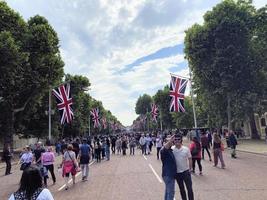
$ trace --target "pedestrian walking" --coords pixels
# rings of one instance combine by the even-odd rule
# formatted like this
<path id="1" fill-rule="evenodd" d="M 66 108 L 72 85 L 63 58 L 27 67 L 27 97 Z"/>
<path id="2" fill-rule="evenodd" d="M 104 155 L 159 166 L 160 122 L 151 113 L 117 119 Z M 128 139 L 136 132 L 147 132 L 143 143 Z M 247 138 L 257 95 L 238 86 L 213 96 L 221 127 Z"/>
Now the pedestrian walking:
<path id="1" fill-rule="evenodd" d="M 52 177 L 53 182 L 53 186 L 56 182 L 56 178 L 54 172 L 54 165 L 55 157 L 52 147 L 50 146 L 45 153 L 42 154 L 41 159 L 42 164 L 45 168 L 47 172 L 49 171 Z M 48 176 L 46 176 L 48 175 L 44 176 L 44 184 L 46 188 L 47 186 L 47 180 Z"/>
<path id="2" fill-rule="evenodd" d="M 195 173 L 195 163 L 197 162 L 199 169 L 199 174 L 202 175 L 202 171 L 201 158 L 201 145 L 198 140 L 197 137 L 193 137 L 193 139 L 190 145 L 190 150 L 192 157 L 192 172 Z"/>
<path id="3" fill-rule="evenodd" d="M 225 165 L 222 152 L 223 145 L 221 140 L 218 134 L 218 133 L 215 132 L 213 135 L 213 145 L 214 161 L 214 166 L 217 167 L 218 163 L 218 157 L 221 163 L 221 168 L 225 169 Z"/>
<path id="4" fill-rule="evenodd" d="M 111 144 L 112 154 L 115 154 L 116 146 L 116 141 L 117 139 L 114 135 L 111 139 Z"/>
<path id="5" fill-rule="evenodd" d="M 165 143 L 160 151 L 160 155 L 162 163 L 162 177 L 165 184 L 165 191 L 164 200 L 172 200 L 174 199 L 175 191 L 175 179 L 177 171 L 176 162 L 173 152 L 173 151 L 171 148 L 172 145 L 174 140 L 174 134 L 172 137 L 168 138 L 167 137 L 167 142 Z"/>
<path id="6" fill-rule="evenodd" d="M 97 162 L 101 162 L 101 147 L 102 149 L 100 141 L 99 142 L 98 138 L 94 146 L 96 160 Z"/>
<path id="7" fill-rule="evenodd" d="M 116 144 L 117 154 L 121 154 L 122 143 L 122 139 L 120 137 L 116 142 Z"/>
<path id="8" fill-rule="evenodd" d="M 80 165 L 82 172 L 82 181 L 86 181 L 88 180 L 89 172 L 89 167 L 90 155 L 91 149 L 89 145 L 87 144 L 87 140 L 85 139 L 83 139 L 83 142 L 81 146 L 80 145 L 79 155 Z"/>
<path id="9" fill-rule="evenodd" d="M 229 143 L 232 151 L 231 152 L 231 157 L 233 158 L 237 158 L 236 155 L 236 145 L 238 144 L 237 141 L 236 137 L 233 131 L 231 130 L 230 129 Z"/>
<path id="10" fill-rule="evenodd" d="M 5 176 L 6 175 L 12 174 L 11 173 L 11 166 L 12 168 L 11 164 L 12 152 L 11 154 L 10 146 L 9 144 L 5 144 L 4 147 L 3 152 L 2 159 L 6 164 Z"/>
<path id="11" fill-rule="evenodd" d="M 156 146 L 155 144 L 157 151 L 157 160 L 159 160 L 159 154 L 161 147 L 162 149 L 163 143 L 163 142 L 159 134 L 156 139 Z"/>
<path id="12" fill-rule="evenodd" d="M 134 136 L 131 136 L 129 140 L 130 154 L 130 155 L 134 155 L 135 154 L 136 140 Z"/>
<path id="13" fill-rule="evenodd" d="M 21 164 L 20 169 L 21 170 L 23 171 L 29 167 L 33 161 L 33 155 L 29 146 L 27 146 L 26 145 L 25 150 L 20 159 L 19 162 Z"/>
<path id="14" fill-rule="evenodd" d="M 20 185 L 18 190 L 10 196 L 9 200 L 54 200 L 54 199 L 51 193 L 48 189 L 42 187 L 42 177 L 38 167 L 33 166 L 29 167 L 23 171 L 22 176 L 20 181 Z"/>
<path id="15" fill-rule="evenodd" d="M 191 175 L 190 172 L 192 169 L 192 157 L 190 151 L 188 147 L 183 146 L 182 141 L 182 136 L 180 135 L 175 135 L 174 140 L 174 146 L 172 147 L 174 156 L 175 158 L 177 169 L 176 180 L 180 190 L 180 193 L 182 200 L 187 200 L 188 195 L 188 200 L 194 200 L 194 196 L 193 192 Z M 186 185 L 187 191 L 187 195 L 185 190 L 184 184 Z"/>
<path id="16" fill-rule="evenodd" d="M 106 152 L 105 152 L 107 160 L 108 162 L 110 159 L 110 139 L 108 138 L 106 138 L 105 149 Z"/>
<path id="17" fill-rule="evenodd" d="M 67 147 L 67 149 L 64 154 L 62 158 L 62 161 L 61 166 L 63 166 L 63 174 L 62 174 L 65 180 L 65 190 L 68 190 L 68 180 L 71 173 L 72 176 L 73 184 L 75 184 L 75 180 L 76 170 L 77 166 L 78 166 L 75 153 L 73 150 L 73 147 L 70 143 Z"/>
<path id="18" fill-rule="evenodd" d="M 124 136 L 122 140 L 122 154 L 125 155 L 126 155 L 126 150 L 128 147 L 127 140 L 128 139 Z"/>
<path id="19" fill-rule="evenodd" d="M 144 136 L 144 134 L 142 134 L 139 140 L 139 144 L 140 144 L 143 156 L 144 155 L 146 155 L 146 140 Z"/>
<path id="20" fill-rule="evenodd" d="M 204 161 L 204 153 L 205 149 L 208 154 L 210 162 L 211 160 L 212 162 L 211 156 L 209 150 L 210 146 L 209 139 L 206 133 L 203 133 L 201 137 L 201 141 L 202 153 L 202 158 Z"/>

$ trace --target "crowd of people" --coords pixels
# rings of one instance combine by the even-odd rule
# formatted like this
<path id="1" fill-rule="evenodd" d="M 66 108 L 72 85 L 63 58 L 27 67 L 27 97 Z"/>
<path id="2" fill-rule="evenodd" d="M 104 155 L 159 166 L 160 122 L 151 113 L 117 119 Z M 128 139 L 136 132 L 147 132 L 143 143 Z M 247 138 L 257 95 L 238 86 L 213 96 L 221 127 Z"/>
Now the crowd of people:
<path id="1" fill-rule="evenodd" d="M 69 178 L 72 177 L 73 184 L 75 184 L 75 176 L 77 172 L 81 171 L 82 177 L 82 181 L 87 181 L 89 176 L 89 166 L 90 160 L 100 164 L 103 160 L 110 161 L 110 154 L 124 156 L 128 154 L 133 157 L 138 149 L 142 155 L 151 155 L 154 145 L 156 159 L 162 160 L 162 176 L 165 183 L 165 200 L 173 200 L 175 179 L 179 187 L 182 200 L 193 200 L 194 198 L 191 176 L 191 173 L 196 173 L 196 162 L 199 170 L 199 176 L 203 173 L 201 162 L 205 157 L 205 151 L 209 160 L 216 168 L 220 160 L 221 168 L 225 169 L 225 164 L 223 158 L 223 145 L 220 134 L 216 132 L 212 134 L 209 130 L 192 133 L 191 131 L 187 134 L 190 141 L 189 146 L 184 146 L 182 142 L 184 134 L 180 131 L 164 133 L 146 134 L 137 132 L 125 133 L 109 136 L 101 136 L 82 138 L 84 137 L 77 137 L 72 139 L 66 138 L 56 141 L 54 148 L 51 146 L 45 146 L 40 142 L 24 148 L 19 160 L 20 168 L 23 172 L 19 189 L 10 198 L 10 200 L 17 199 L 23 199 L 23 197 L 32 197 L 45 196 L 47 200 L 54 199 L 48 189 L 48 171 L 51 176 L 52 184 L 56 184 L 55 167 L 55 155 L 62 157 L 59 168 L 65 181 L 65 190 L 69 190 Z M 6 175 L 11 174 L 11 165 L 10 161 L 12 156 L 9 146 L 5 146 L 3 157 L 6 162 Z M 229 131 L 229 140 L 232 150 L 231 154 L 232 158 L 236 158 L 236 149 L 237 141 L 233 131 Z M 36 182 L 34 186 L 29 183 L 30 187 L 25 187 L 25 181 L 29 181 L 33 178 L 42 183 Z M 211 156 L 211 150 L 213 153 L 213 159 Z M 186 196 L 186 191 L 184 185 L 188 191 Z"/>

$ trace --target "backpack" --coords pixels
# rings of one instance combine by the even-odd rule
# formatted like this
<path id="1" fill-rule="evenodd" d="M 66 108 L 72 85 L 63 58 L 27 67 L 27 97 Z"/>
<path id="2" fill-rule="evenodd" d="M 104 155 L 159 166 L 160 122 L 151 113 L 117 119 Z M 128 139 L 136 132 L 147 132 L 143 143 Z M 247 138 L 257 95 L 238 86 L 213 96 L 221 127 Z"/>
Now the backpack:
<path id="1" fill-rule="evenodd" d="M 196 143 L 191 151 L 191 154 L 193 157 L 198 155 L 198 154 L 200 150 L 199 146 L 200 147 L 201 146 L 197 144 Z"/>

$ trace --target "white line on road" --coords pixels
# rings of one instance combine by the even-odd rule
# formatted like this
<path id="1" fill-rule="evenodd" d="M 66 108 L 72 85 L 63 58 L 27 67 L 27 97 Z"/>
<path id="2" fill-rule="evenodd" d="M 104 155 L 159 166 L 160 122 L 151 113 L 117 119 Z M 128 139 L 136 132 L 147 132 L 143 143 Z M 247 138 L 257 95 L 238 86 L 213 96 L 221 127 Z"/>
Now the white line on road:
<path id="1" fill-rule="evenodd" d="M 66 184 L 65 184 L 59 188 L 58 191 L 61 191 L 64 187 L 65 189 Z M 81 173 L 82 172 L 78 172 L 75 176 L 76 177 L 78 177 Z M 95 161 L 96 160 L 92 161 L 89 165 L 89 166 L 93 164 Z M 72 178 L 68 181 L 69 184 L 70 182 L 71 184 Z"/>
<path id="2" fill-rule="evenodd" d="M 150 163 L 149 166 L 156 177 L 160 183 L 164 183 L 163 182 L 159 176 L 154 169 Z"/>
<path id="3" fill-rule="evenodd" d="M 147 159 L 147 158 L 144 154 L 143 156 L 146 161 Z"/>

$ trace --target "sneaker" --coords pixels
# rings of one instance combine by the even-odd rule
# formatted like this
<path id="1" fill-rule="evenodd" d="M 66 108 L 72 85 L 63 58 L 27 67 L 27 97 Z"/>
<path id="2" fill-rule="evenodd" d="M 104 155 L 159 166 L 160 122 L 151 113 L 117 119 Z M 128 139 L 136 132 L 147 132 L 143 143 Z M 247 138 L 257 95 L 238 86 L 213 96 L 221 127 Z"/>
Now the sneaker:
<path id="1" fill-rule="evenodd" d="M 211 158 L 208 160 L 212 162 L 212 159 Z"/>
<path id="2" fill-rule="evenodd" d="M 199 175 L 203 175 L 201 171 L 199 174 Z"/>
<path id="3" fill-rule="evenodd" d="M 68 190 L 70 188 L 67 186 L 66 185 L 65 190 Z"/>

